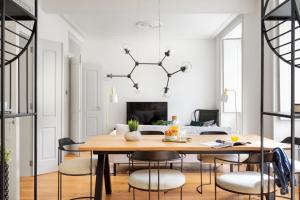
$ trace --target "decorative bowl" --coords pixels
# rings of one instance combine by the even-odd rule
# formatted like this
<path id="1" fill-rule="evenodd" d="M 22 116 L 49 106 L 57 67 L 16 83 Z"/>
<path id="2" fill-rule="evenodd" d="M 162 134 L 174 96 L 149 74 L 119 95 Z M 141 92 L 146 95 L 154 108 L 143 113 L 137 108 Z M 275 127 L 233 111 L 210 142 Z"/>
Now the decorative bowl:
<path id="1" fill-rule="evenodd" d="M 168 136 L 165 135 L 165 141 L 176 141 L 177 140 L 177 136 L 176 135 Z"/>
<path id="2" fill-rule="evenodd" d="M 141 138 L 141 133 L 138 131 L 131 131 L 133 132 L 128 132 L 124 134 L 124 137 L 126 141 L 139 141 Z"/>

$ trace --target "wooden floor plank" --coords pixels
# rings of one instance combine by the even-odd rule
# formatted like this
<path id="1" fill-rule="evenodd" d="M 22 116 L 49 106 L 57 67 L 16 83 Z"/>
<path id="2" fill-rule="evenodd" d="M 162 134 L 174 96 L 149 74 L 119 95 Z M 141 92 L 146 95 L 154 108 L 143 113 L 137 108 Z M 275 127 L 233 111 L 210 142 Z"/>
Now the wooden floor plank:
<path id="1" fill-rule="evenodd" d="M 197 173 L 185 173 L 187 181 L 186 185 L 184 186 L 183 193 L 184 200 L 196 200 L 194 199 L 213 200 L 214 198 L 214 184 L 208 186 L 204 186 L 204 192 L 202 195 L 197 192 L 196 188 L 199 183 L 200 179 L 200 175 Z M 89 194 L 89 177 L 68 177 L 64 176 L 63 179 L 63 199 L 73 198 L 77 196 L 85 196 Z M 57 199 L 57 173 L 52 173 L 38 176 L 38 195 L 39 199 L 44 200 L 53 200 Z M 132 191 L 130 194 L 128 191 L 128 176 L 125 174 L 119 174 L 119 175 L 111 177 L 112 183 L 113 194 L 109 196 L 104 195 L 102 199 L 109 200 L 132 200 Z M 33 200 L 33 177 L 21 177 L 21 200 Z M 218 189 L 218 199 L 223 200 L 247 200 L 250 198 L 247 196 L 232 194 Z M 177 191 L 172 191 L 165 194 L 161 194 L 161 199 L 172 200 L 179 200 L 179 190 L 175 190 Z M 138 191 L 136 193 L 136 200 L 141 200 L 148 199 L 147 193 Z M 204 175 L 204 181 L 207 182 L 209 181 L 209 174 L 206 172 Z M 157 199 L 157 194 L 153 193 L 151 199 Z M 260 198 L 252 195 L 251 199 L 255 200 Z M 93 177 L 93 181 L 95 181 L 95 177 Z M 281 199 L 280 197 L 275 199 Z"/>

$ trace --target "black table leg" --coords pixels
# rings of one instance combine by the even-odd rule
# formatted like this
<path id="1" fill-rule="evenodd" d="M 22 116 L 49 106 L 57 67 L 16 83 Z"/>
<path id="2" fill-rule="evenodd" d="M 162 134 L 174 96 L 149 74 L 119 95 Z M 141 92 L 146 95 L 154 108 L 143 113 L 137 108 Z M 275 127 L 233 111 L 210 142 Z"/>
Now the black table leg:
<path id="1" fill-rule="evenodd" d="M 96 176 L 95 191 L 95 200 L 102 200 L 102 195 L 103 181 L 103 177 L 105 165 L 105 156 L 104 154 L 98 153 L 98 160 L 96 172 Z"/>
<path id="2" fill-rule="evenodd" d="M 111 185 L 110 172 L 109 159 L 107 154 L 106 153 L 105 158 L 104 174 L 105 185 L 106 193 L 107 194 L 111 194 L 112 192 Z"/>

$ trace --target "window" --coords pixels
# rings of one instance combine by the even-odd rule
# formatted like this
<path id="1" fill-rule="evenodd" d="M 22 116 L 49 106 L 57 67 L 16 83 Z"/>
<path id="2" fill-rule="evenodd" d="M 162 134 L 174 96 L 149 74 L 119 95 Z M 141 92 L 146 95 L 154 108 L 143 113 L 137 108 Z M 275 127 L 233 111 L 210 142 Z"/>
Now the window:
<path id="1" fill-rule="evenodd" d="M 228 98 L 227 102 L 224 102 L 223 108 L 225 112 L 241 112 L 242 88 L 242 47 L 241 32 L 242 26 L 239 24 L 223 38 L 222 42 L 223 68 L 223 91 L 228 90 Z"/>
<path id="2" fill-rule="evenodd" d="M 283 61 L 279 59 L 279 66 L 280 88 L 280 112 L 290 112 L 291 90 L 291 66 Z M 295 68 L 295 102 L 296 104 L 300 104 L 300 90 L 296 87 L 300 85 L 300 70 L 299 68 Z M 291 39 L 291 34 L 289 33 L 280 38 L 279 43 L 279 45 L 284 44 L 290 41 Z M 283 33 L 290 29 L 290 24 L 291 23 L 287 22 L 283 24 L 282 24 L 279 29 L 279 34 Z M 280 48 L 280 54 L 283 54 L 290 51 L 291 45 L 287 45 L 283 47 L 285 48 Z M 300 51 L 296 51 L 295 53 L 295 57 L 296 59 L 294 63 L 299 64 Z M 295 48 L 296 50 L 300 48 L 300 41 L 296 41 L 295 44 Z M 295 34 L 296 34 L 296 38 L 300 38 L 300 30 L 296 29 Z M 290 59 L 290 54 L 289 54 L 284 58 L 289 59 Z"/>

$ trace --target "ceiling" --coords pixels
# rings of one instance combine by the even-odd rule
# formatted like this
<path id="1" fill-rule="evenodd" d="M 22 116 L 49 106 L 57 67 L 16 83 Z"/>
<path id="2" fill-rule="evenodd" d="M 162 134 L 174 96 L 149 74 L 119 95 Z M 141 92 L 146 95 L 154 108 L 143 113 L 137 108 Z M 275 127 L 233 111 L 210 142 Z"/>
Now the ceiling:
<path id="1" fill-rule="evenodd" d="M 139 29 L 135 26 L 136 22 L 143 20 L 158 20 L 159 6 L 159 0 L 42 0 L 42 7 L 46 12 L 60 14 L 70 23 L 80 31 L 84 35 L 88 37 L 123 37 L 150 36 L 158 35 L 158 29 Z M 257 7 L 258 0 L 167 0 L 160 0 L 160 9 L 162 26 L 161 31 L 162 37 L 172 37 L 189 39 L 202 38 L 212 38 L 236 16 L 239 14 L 253 12 Z"/>

